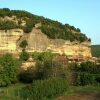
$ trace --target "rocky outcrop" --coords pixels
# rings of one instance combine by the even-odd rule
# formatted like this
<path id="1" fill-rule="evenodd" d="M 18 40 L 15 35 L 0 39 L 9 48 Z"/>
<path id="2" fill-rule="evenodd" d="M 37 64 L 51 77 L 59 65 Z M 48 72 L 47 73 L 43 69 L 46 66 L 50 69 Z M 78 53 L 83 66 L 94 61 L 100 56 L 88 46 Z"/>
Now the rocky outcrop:
<path id="1" fill-rule="evenodd" d="M 17 51 L 17 47 L 16 49 L 17 45 L 16 47 L 17 42 L 23 34 L 23 31 L 20 29 L 14 29 L 10 30 L 4 31 L 6 30 L 0 30 L 0 53 L 9 52 L 11 52 L 12 53 Z"/>
<path id="2" fill-rule="evenodd" d="M 46 35 L 42 33 L 40 29 L 36 28 L 33 28 L 32 32 L 27 34 L 23 33 L 23 30 L 19 29 L 15 29 L 4 31 L 6 30 L 0 30 L 0 52 L 9 52 L 13 53 L 20 52 L 21 50 L 21 48 L 19 46 L 21 42 L 21 41 L 26 40 L 27 40 L 28 44 L 27 48 L 25 49 L 29 52 L 33 52 L 36 51 L 41 52 L 46 51 L 50 51 L 54 53 L 65 54 L 68 56 L 78 56 L 91 57 L 91 47 L 90 49 L 91 43 L 87 41 L 86 41 L 82 43 L 81 43 L 77 41 L 71 42 L 66 40 L 60 39 L 49 39 Z"/>

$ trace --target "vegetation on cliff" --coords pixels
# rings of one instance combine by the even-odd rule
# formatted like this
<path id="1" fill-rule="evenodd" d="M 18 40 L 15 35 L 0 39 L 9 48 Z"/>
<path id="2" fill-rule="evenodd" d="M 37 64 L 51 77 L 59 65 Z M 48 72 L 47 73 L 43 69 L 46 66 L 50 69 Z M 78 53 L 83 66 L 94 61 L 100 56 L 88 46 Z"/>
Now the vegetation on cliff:
<path id="1" fill-rule="evenodd" d="M 56 39 L 56 38 L 58 39 L 62 39 L 67 40 L 74 41 L 76 40 L 81 42 L 89 40 L 87 41 L 89 41 L 91 40 L 87 38 L 85 34 L 81 33 L 81 30 L 79 28 L 75 28 L 75 27 L 68 24 L 63 24 L 57 21 L 54 21 L 50 19 L 45 18 L 40 16 L 34 15 L 26 11 L 18 10 L 11 10 L 7 8 L 2 8 L 4 9 L 0 9 L 0 17 L 3 18 L 6 16 L 13 17 L 11 16 L 16 16 L 18 21 L 18 23 L 14 22 L 15 21 L 11 22 L 13 21 L 6 22 L 7 23 L 6 28 L 4 24 L 0 24 L 0 29 L 7 29 L 5 30 L 9 29 L 18 28 L 22 28 L 25 33 L 28 33 L 32 31 L 32 28 L 36 25 L 34 24 L 41 23 L 41 26 L 39 27 L 43 33 L 45 33 L 49 38 Z M 21 26 L 21 25 L 24 20 L 27 23 L 23 26 Z M 5 23 L 5 22 L 4 20 L 4 22 L 0 20 L 0 23 Z M 12 26 L 11 24 L 12 22 Z"/>
<path id="2" fill-rule="evenodd" d="M 100 57 L 100 45 L 92 45 L 91 48 L 93 58 L 94 57 Z"/>
<path id="3" fill-rule="evenodd" d="M 0 20 L 0 30 L 6 30 L 13 29 L 18 27 L 18 25 L 12 21 L 6 20 L 8 21 L 4 21 Z"/>

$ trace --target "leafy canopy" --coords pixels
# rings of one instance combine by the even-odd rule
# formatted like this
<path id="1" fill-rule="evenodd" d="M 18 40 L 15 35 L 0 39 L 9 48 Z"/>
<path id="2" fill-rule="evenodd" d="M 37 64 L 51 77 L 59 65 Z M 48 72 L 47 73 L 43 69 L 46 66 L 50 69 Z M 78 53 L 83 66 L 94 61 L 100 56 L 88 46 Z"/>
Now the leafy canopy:
<path id="1" fill-rule="evenodd" d="M 6 54 L 0 57 L 0 86 L 5 86 L 10 84 L 16 82 L 18 73 L 19 73 L 19 63 L 16 59 L 15 60 L 11 54 Z"/>

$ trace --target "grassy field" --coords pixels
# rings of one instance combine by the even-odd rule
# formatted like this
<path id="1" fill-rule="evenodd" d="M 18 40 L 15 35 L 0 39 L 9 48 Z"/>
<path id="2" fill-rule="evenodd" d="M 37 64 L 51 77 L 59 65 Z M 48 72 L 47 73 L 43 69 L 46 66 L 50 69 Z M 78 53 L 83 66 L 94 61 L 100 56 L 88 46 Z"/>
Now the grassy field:
<path id="1" fill-rule="evenodd" d="M 4 87 L 0 88 L 0 100 L 22 100 L 20 97 L 20 95 L 18 91 L 23 87 L 25 86 L 25 84 L 17 83 L 19 84 L 12 85 L 8 87 Z"/>
<path id="2" fill-rule="evenodd" d="M 96 57 L 100 57 L 100 45 L 93 45 L 91 46 L 92 56 Z"/>
<path id="3" fill-rule="evenodd" d="M 63 94 L 62 96 L 55 99 L 53 100 L 83 100 L 82 98 L 86 97 L 85 98 L 84 100 L 88 100 L 90 99 L 87 99 L 88 97 L 91 98 L 90 100 L 100 100 L 100 85 L 96 85 L 98 86 L 83 86 L 85 87 L 79 86 L 71 86 L 69 91 Z M 8 87 L 0 88 L 0 100 L 22 100 L 24 99 L 20 98 L 20 95 L 18 91 L 19 90 L 26 85 L 24 84 L 19 83 Z"/>

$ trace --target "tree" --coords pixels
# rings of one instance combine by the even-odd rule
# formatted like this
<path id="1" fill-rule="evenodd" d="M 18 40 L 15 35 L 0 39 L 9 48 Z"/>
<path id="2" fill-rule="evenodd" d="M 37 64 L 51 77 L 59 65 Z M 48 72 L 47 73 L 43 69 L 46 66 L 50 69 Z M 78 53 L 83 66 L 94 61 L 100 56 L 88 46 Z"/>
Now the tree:
<path id="1" fill-rule="evenodd" d="M 39 59 L 40 61 L 44 61 L 51 60 L 53 56 L 54 55 L 50 52 L 42 52 L 41 54 L 40 52 Z"/>
<path id="2" fill-rule="evenodd" d="M 32 58 L 35 60 L 39 60 L 39 57 L 40 53 L 39 52 L 35 52 L 32 54 Z"/>
<path id="3" fill-rule="evenodd" d="M 16 82 L 18 73 L 19 73 L 19 62 L 15 59 L 13 58 L 11 54 L 6 54 L 0 57 L 0 86 L 6 86 L 12 83 Z"/>
<path id="4" fill-rule="evenodd" d="M 24 40 L 20 43 L 20 47 L 24 49 L 25 49 L 28 44 L 26 40 Z"/>
<path id="5" fill-rule="evenodd" d="M 24 61 L 27 61 L 29 58 L 29 54 L 24 50 L 23 50 L 20 55 L 20 59 Z"/>
<path id="6" fill-rule="evenodd" d="M 66 67 L 62 66 L 64 65 L 60 63 L 55 61 L 49 60 L 45 60 L 47 61 L 42 62 L 44 61 L 40 62 L 42 61 L 37 62 L 35 67 L 36 69 L 35 68 L 36 74 L 36 79 L 46 79 L 54 77 L 64 78 L 67 79 L 67 76 L 65 75 L 69 75 L 68 74 L 67 70 L 68 71 Z"/>
<path id="7" fill-rule="evenodd" d="M 52 59 L 52 58 L 54 54 L 53 54 L 50 52 L 46 52 L 38 53 L 40 52 L 35 52 L 32 54 L 32 58 L 35 60 L 45 61 L 48 60 Z"/>
<path id="8" fill-rule="evenodd" d="M 35 26 L 32 20 L 33 19 L 31 19 L 27 21 L 26 24 L 26 25 L 23 29 L 24 32 L 27 33 L 31 32 L 34 26 Z"/>
<path id="9" fill-rule="evenodd" d="M 9 20 L 5 21 L 0 20 L 0 29 L 2 30 L 6 30 L 13 29 L 18 27 L 16 23 L 12 21 L 7 21 Z"/>
<path id="10" fill-rule="evenodd" d="M 76 30 L 77 32 L 81 32 L 81 31 L 78 27 Z"/>

